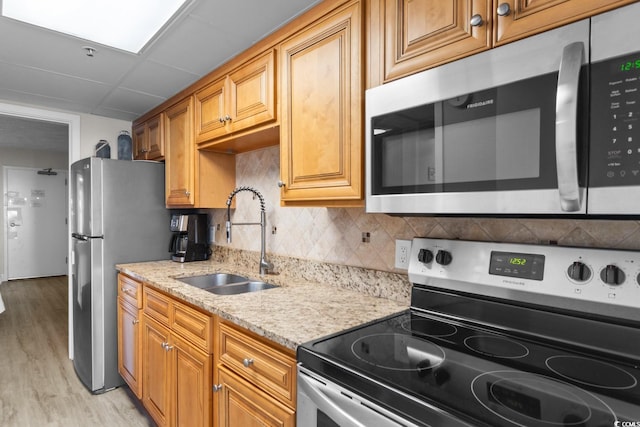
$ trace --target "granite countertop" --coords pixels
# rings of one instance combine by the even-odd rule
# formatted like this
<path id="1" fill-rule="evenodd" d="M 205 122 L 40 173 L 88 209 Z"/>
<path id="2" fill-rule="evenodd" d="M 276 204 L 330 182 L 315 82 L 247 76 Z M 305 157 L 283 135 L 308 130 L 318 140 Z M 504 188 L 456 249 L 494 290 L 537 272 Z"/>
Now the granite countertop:
<path id="1" fill-rule="evenodd" d="M 255 271 L 247 271 L 228 264 L 211 261 L 180 263 L 169 261 L 157 261 L 116 265 L 116 269 L 185 301 L 252 331 L 292 350 L 302 343 L 406 310 L 408 306 L 393 300 L 369 296 L 350 290 L 322 283 L 311 283 L 288 277 L 284 274 L 261 276 Z M 213 273 L 233 273 L 274 284 L 277 288 L 235 295 L 216 295 L 174 279 L 178 277 L 194 276 Z"/>

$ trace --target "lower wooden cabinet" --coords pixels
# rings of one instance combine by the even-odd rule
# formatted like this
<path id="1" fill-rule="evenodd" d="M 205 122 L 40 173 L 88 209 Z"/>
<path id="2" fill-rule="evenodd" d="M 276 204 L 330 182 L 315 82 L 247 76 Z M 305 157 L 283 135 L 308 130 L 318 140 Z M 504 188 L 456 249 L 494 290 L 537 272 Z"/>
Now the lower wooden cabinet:
<path id="1" fill-rule="evenodd" d="M 211 339 L 210 335 L 212 319 L 206 315 L 174 300 L 163 294 L 145 287 L 143 293 L 145 297 L 144 313 L 142 317 L 142 380 L 143 384 L 142 399 L 143 404 L 158 426 L 172 426 L 208 427 L 212 425 L 212 354 L 205 349 L 210 348 Z M 196 329 L 203 331 L 202 341 L 194 342 L 179 333 L 180 328 L 175 329 L 168 325 L 178 325 L 186 319 L 194 319 L 203 320 L 194 324 Z M 164 325 L 157 314 L 164 306 L 169 315 Z"/>
<path id="2" fill-rule="evenodd" d="M 117 309 L 118 335 L 118 370 L 120 374 L 132 391 L 138 398 L 142 398 L 142 362 L 141 353 L 140 310 L 142 306 L 142 302 L 141 293 L 142 283 L 122 274 L 118 274 L 118 305 Z"/>
<path id="3" fill-rule="evenodd" d="M 272 397 L 258 389 L 253 385 L 221 366 L 218 370 L 219 388 L 217 392 L 218 422 L 218 427 L 295 427 L 295 411 L 275 401 Z"/>
<path id="4" fill-rule="evenodd" d="M 220 427 L 272 426 L 295 426 L 296 390 L 296 360 L 292 352 L 227 321 L 220 321 L 216 333 L 216 365 L 214 374 L 215 382 L 216 418 Z"/>

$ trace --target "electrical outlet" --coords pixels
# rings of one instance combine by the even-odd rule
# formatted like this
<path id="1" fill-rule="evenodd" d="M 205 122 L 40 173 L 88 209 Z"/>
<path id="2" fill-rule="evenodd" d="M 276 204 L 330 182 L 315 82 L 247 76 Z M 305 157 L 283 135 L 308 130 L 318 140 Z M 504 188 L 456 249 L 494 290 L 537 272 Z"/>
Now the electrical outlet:
<path id="1" fill-rule="evenodd" d="M 411 240 L 403 240 L 397 239 L 395 246 L 395 268 L 407 270 L 409 266 L 409 259 L 411 251 Z"/>

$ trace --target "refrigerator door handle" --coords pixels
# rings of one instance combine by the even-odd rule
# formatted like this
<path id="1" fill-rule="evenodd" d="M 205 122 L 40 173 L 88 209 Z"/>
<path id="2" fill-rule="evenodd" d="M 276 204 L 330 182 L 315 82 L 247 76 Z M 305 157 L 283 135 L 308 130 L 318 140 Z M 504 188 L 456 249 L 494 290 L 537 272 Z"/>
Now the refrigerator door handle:
<path id="1" fill-rule="evenodd" d="M 102 235 L 98 235 L 94 236 L 90 235 L 85 235 L 77 233 L 72 233 L 72 237 L 79 240 L 86 241 L 90 239 L 93 239 L 98 238 L 102 239 L 105 237 Z"/>

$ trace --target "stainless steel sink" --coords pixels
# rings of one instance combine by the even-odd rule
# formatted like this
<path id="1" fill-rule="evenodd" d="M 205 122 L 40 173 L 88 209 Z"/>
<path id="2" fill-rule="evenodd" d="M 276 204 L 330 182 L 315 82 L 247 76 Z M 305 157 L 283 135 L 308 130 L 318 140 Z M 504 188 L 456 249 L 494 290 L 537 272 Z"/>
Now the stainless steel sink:
<path id="1" fill-rule="evenodd" d="M 206 275 L 178 278 L 175 279 L 212 293 L 222 295 L 231 295 L 258 291 L 273 288 L 278 286 L 266 282 L 253 280 L 246 277 L 232 274 L 222 273 L 215 273 Z"/>

